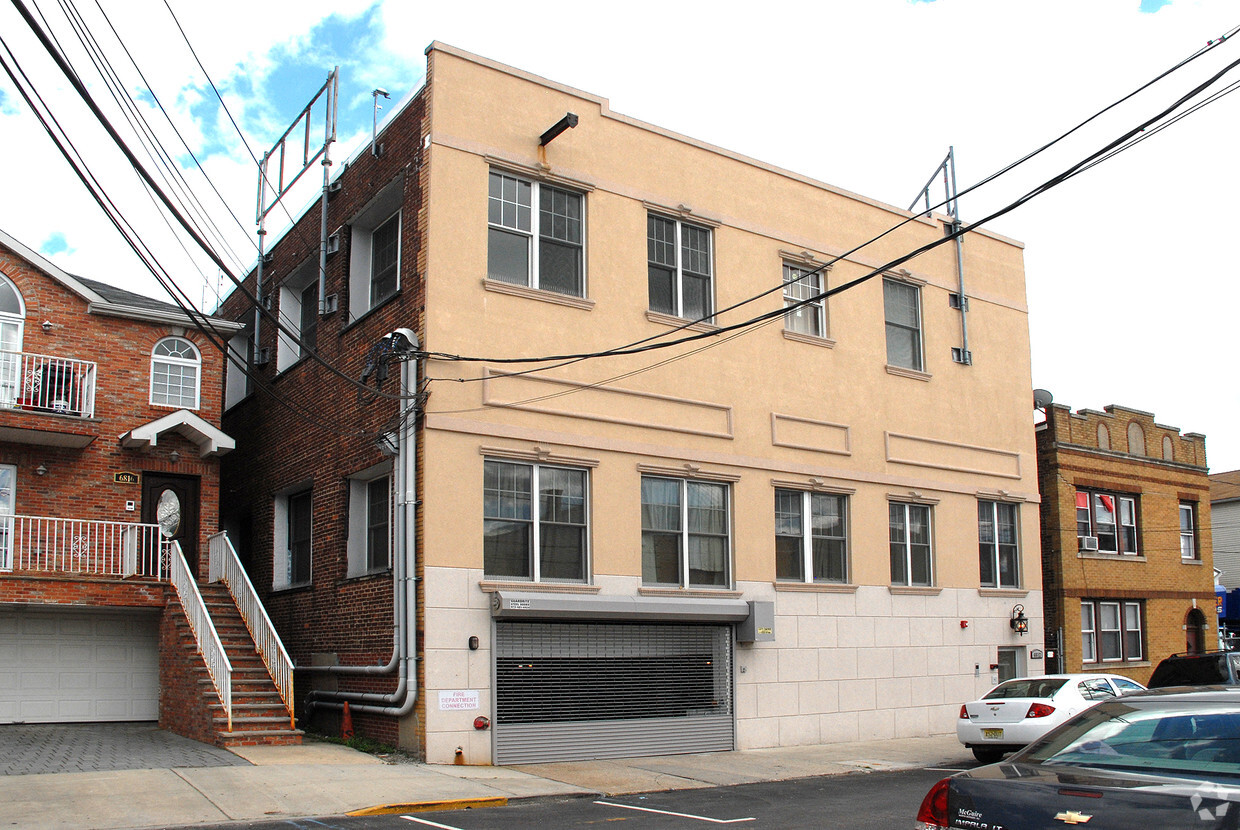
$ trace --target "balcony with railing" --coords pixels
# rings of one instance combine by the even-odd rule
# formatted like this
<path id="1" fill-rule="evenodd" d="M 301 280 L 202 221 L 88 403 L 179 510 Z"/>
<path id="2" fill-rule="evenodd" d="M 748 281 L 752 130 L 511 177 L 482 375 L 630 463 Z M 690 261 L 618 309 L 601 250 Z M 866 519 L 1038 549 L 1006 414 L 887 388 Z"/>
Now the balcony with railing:
<path id="1" fill-rule="evenodd" d="M 0 408 L 80 418 L 92 418 L 94 414 L 97 370 L 97 364 L 93 362 L 39 354 L 0 351 Z"/>
<path id="2" fill-rule="evenodd" d="M 158 525 L 19 515 L 0 515 L 0 573 L 12 572 L 100 577 L 146 577 L 158 580 L 166 579 L 168 574 L 166 549 Z"/>

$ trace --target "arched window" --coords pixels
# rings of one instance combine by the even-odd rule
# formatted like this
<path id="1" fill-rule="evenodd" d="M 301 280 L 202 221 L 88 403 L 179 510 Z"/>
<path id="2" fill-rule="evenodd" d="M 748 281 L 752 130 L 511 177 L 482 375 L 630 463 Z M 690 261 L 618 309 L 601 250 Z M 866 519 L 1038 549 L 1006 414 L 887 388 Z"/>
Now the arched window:
<path id="1" fill-rule="evenodd" d="M 1135 455 L 1146 455 L 1146 450 L 1144 434 L 1143 430 L 1139 423 L 1134 421 L 1129 423 L 1128 428 L 1128 453 Z"/>
<path id="2" fill-rule="evenodd" d="M 1173 443 L 1170 436 L 1164 435 L 1162 443 L 1162 454 L 1163 460 L 1174 461 L 1174 456 Z"/>
<path id="3" fill-rule="evenodd" d="M 16 404 L 19 394 L 19 385 L 21 378 L 21 357 L 25 311 L 22 297 L 15 285 L 4 275 L 0 273 L 0 406 Z"/>
<path id="4" fill-rule="evenodd" d="M 1097 433 L 1098 445 L 1099 449 L 1108 450 L 1110 449 L 1110 437 L 1108 427 L 1104 424 L 1100 423 L 1098 424 Z"/>
<path id="5" fill-rule="evenodd" d="M 153 405 L 192 409 L 198 409 L 199 403 L 201 357 L 196 347 L 187 339 L 180 337 L 168 337 L 157 342 L 152 352 L 151 373 L 151 401 Z"/>

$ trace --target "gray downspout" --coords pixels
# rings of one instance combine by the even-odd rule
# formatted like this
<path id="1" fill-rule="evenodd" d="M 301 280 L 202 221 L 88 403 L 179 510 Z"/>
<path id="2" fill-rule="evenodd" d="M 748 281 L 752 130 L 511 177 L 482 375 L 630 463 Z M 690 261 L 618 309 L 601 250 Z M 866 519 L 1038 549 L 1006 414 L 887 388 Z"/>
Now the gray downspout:
<path id="1" fill-rule="evenodd" d="M 418 373 L 417 362 L 407 355 L 418 348 L 417 336 L 407 329 L 399 329 L 388 336 L 393 339 L 393 352 L 404 356 L 401 367 L 401 417 L 399 421 L 396 486 L 397 499 L 393 595 L 396 627 L 393 655 L 386 666 L 316 666 L 299 668 L 336 674 L 377 675 L 391 673 L 394 668 L 399 668 L 397 689 L 390 693 L 366 693 L 317 690 L 307 694 L 307 715 L 317 708 L 341 710 L 345 702 L 349 702 L 351 712 L 402 717 L 412 710 L 417 701 L 416 662 L 416 432 Z M 404 339 L 409 346 L 397 348 L 398 339 Z"/>

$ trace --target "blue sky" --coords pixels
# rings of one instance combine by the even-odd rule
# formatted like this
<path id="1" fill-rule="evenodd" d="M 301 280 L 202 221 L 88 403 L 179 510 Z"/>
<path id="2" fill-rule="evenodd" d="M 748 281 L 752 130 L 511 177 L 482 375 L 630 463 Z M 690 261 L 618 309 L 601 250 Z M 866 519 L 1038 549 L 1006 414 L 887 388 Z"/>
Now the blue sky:
<path id="1" fill-rule="evenodd" d="M 171 1 L 175 11 L 256 155 L 268 149 L 337 65 L 341 67 L 338 163 L 363 148 L 371 133 L 372 89 L 392 92 L 379 117 L 389 116 L 422 80 L 425 47 L 435 39 L 608 99 L 613 110 L 904 208 L 952 145 L 962 186 L 979 180 L 1092 115 L 1240 23 L 1235 0 L 1043 0 L 1032 4 L 983 0 L 827 0 L 813 5 L 771 0 L 744 17 L 718 14 L 714 3 L 633 0 L 621 9 L 547 0 L 534 8 L 484 0 L 468 4 L 417 4 L 393 0 Z M 1228 96 L 996 222 L 992 229 L 1024 243 L 1035 383 L 1075 410 L 1115 403 L 1155 413 L 1161 423 L 1206 434 L 1214 469 L 1240 469 L 1240 392 L 1217 379 L 1240 299 L 1234 254 L 1235 135 L 1240 134 L 1240 96 Z M 239 273 L 254 262 L 256 169 L 160 0 L 101 0 L 224 200 L 222 205 L 164 125 L 157 127 L 223 237 L 224 260 Z M 0 199 L 0 227 L 74 271 L 158 297 L 161 291 L 87 197 L 6 79 L 0 76 L 0 133 L 21 163 L 9 164 L 7 190 L 23 198 Z M 2 4 L 0 31 L 108 185 L 190 297 L 210 307 L 221 278 L 213 264 L 182 249 L 123 165 L 82 113 L 9 4 Z M 965 220 L 984 215 L 1160 108 L 1221 63 L 1213 60 L 1169 78 L 1083 130 L 1060 148 L 960 200 Z M 125 59 L 93 8 L 82 8 L 118 68 Z M 129 71 L 124 85 L 149 108 L 151 99 Z M 312 187 L 288 198 L 296 213 L 314 196 Z M 1228 44 L 1217 55 L 1240 58 L 1240 43 Z"/>

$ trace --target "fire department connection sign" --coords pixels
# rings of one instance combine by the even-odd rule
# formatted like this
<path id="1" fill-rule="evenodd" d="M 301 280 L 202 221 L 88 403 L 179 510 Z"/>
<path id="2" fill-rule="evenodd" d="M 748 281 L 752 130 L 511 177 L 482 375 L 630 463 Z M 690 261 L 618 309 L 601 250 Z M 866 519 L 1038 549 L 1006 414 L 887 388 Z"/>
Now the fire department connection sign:
<path id="1" fill-rule="evenodd" d="M 439 710 L 444 711 L 474 711 L 479 709 L 479 692 L 475 690 L 445 690 L 439 692 Z"/>

